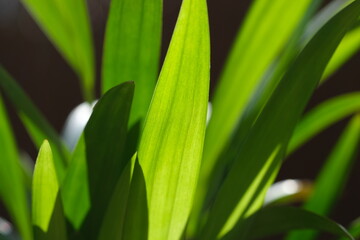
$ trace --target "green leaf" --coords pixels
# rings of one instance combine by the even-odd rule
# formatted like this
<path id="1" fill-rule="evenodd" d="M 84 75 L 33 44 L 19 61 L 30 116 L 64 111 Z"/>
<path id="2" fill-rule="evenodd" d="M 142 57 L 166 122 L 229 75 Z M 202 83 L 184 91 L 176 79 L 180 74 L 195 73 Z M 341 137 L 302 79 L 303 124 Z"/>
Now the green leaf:
<path id="1" fill-rule="evenodd" d="M 197 181 L 202 152 L 205 129 L 206 114 L 208 101 L 210 56 L 208 18 L 205 0 L 184 0 L 166 58 L 156 88 L 147 117 L 138 153 L 138 158 L 145 177 L 149 207 L 149 239 L 176 239 L 180 238 L 188 218 L 194 197 L 195 188 Z"/>
<path id="2" fill-rule="evenodd" d="M 162 21 L 162 0 L 112 0 L 106 30 L 102 71 L 102 91 L 105 92 L 116 85 L 126 81 L 134 81 L 136 86 L 129 125 L 131 125 L 140 120 L 142 122 L 146 115 L 151 99 L 158 75 Z"/>
<path id="3" fill-rule="evenodd" d="M 333 207 L 341 193 L 347 180 L 356 153 L 360 144 L 360 115 L 356 115 L 347 126 L 335 147 L 334 148 L 316 180 L 314 191 L 304 205 L 304 208 L 321 215 L 328 215 L 332 207 Z M 317 233 L 313 231 L 298 231 L 290 234 L 287 238 L 289 240 L 294 240 L 298 239 L 305 240 L 311 240 L 316 238 Z"/>
<path id="4" fill-rule="evenodd" d="M 264 79 L 274 62 L 284 50 L 286 46 L 290 44 L 289 42 L 298 42 L 296 36 L 301 33 L 307 20 L 310 16 L 312 12 L 317 6 L 319 1 L 307 1 L 309 0 L 293 1 L 290 5 L 288 1 L 280 0 L 273 1 L 257 0 L 253 4 L 236 38 L 218 85 L 212 100 L 213 106 L 212 115 L 207 129 L 204 148 L 203 158 L 195 205 L 192 214 L 192 218 L 189 225 L 189 232 L 193 232 L 194 225 L 197 224 L 199 215 L 201 210 L 206 204 L 204 204 L 206 194 L 212 181 L 216 182 L 219 177 L 213 177 L 213 171 L 219 170 L 221 176 L 223 167 L 216 165 L 219 158 L 224 149 L 229 142 L 235 127 L 243 120 L 252 97 L 257 95 L 257 99 L 263 105 L 266 97 L 270 94 L 256 94 L 256 90 L 263 85 L 269 85 Z M 295 47 L 287 47 L 288 52 L 293 52 Z M 277 77 L 274 84 L 275 86 L 281 77 Z M 261 105 L 259 110 L 253 110 L 257 115 L 262 107 Z M 224 164 L 225 160 L 220 163 Z M 268 86 L 265 88 L 272 88 Z"/>
<path id="5" fill-rule="evenodd" d="M 243 113 L 251 97 L 261 82 L 261 80 L 272 63 L 283 49 L 303 18 L 312 1 L 307 0 L 293 1 L 289 5 L 289 1 L 281 0 L 272 1 L 264 0 L 257 0 L 254 3 L 236 39 L 232 50 L 217 87 L 212 101 L 213 107 L 212 116 L 208 126 L 206 136 L 204 148 L 204 162 L 202 168 L 202 175 L 208 175 L 214 165 L 216 159 L 226 144 L 232 132 Z"/>
<path id="6" fill-rule="evenodd" d="M 359 218 L 352 222 L 352 223 L 349 229 L 349 231 L 353 236 L 356 239 L 360 238 L 360 218 Z M 341 238 L 341 240 L 345 240 L 345 238 Z"/>
<path id="7" fill-rule="evenodd" d="M 86 0 L 21 0 L 34 18 L 45 33 L 57 48 L 81 79 L 83 94 L 84 98 L 89 101 L 93 100 L 95 75 L 94 54 L 89 18 L 87 11 Z"/>
<path id="8" fill-rule="evenodd" d="M 354 55 L 360 48 L 360 27 L 355 28 L 350 30 L 345 36 L 332 57 L 322 77 L 321 82 L 323 82 L 326 80 Z M 342 9 L 355 0 L 335 0 L 326 5 L 325 7 L 320 10 L 308 25 L 307 29 L 302 37 L 303 43 L 304 44 L 309 40 L 310 40 L 313 35 L 331 18 Z"/>
<path id="9" fill-rule="evenodd" d="M 265 208 L 257 212 L 246 220 L 250 225 L 246 238 L 235 238 L 238 239 L 261 239 L 268 236 L 284 233 L 296 229 L 314 229 L 332 234 L 354 240 L 354 238 L 340 225 L 326 218 L 308 211 L 299 208 L 289 207 L 268 207 L 270 208 Z M 240 233 L 236 228 L 228 234 L 229 235 L 223 239 L 236 239 L 229 236 L 237 237 Z"/>
<path id="10" fill-rule="evenodd" d="M 317 106 L 305 115 L 297 125 L 294 132 L 287 149 L 288 154 L 290 154 L 296 150 L 318 133 L 325 129 L 325 128 L 346 117 L 359 111 L 360 111 L 360 92 L 354 92 L 338 96 L 324 102 Z"/>
<path id="11" fill-rule="evenodd" d="M 8 211 L 14 223 L 18 229 L 21 235 L 24 240 L 32 240 L 32 233 L 30 217 L 30 212 L 27 203 L 26 191 L 25 184 L 21 170 L 17 148 L 11 128 L 2 99 L 0 94 L 0 151 L 1 155 L 0 178 L 0 196 L 1 200 Z"/>
<path id="12" fill-rule="evenodd" d="M 113 194 L 107 208 L 106 214 L 103 220 L 99 236 L 99 240 L 106 240 L 110 239 L 115 240 L 119 240 L 123 238 L 124 225 L 129 193 L 131 180 L 133 174 L 135 161 L 136 157 L 134 156 L 130 162 L 127 165 L 117 183 Z"/>
<path id="13" fill-rule="evenodd" d="M 360 27 L 358 27 L 348 32 L 341 43 L 338 48 L 335 52 L 326 69 L 324 73 L 323 78 L 324 79 L 328 78 L 331 75 L 338 69 L 354 55 L 359 51 L 360 47 Z"/>
<path id="14" fill-rule="evenodd" d="M 231 150 L 236 152 L 236 162 L 229 168 L 229 172 L 217 195 L 207 221 L 200 235 L 202 239 L 214 239 L 226 233 L 238 220 L 251 214 L 256 208 L 251 207 L 252 200 L 258 202 L 256 198 L 257 194 L 263 192 L 263 188 L 269 185 L 279 168 L 292 132 L 301 114 L 318 83 L 327 64 L 347 30 L 354 24 L 360 13 L 360 1 L 358 0 L 343 10 L 328 22 L 315 36 L 304 49 L 287 71 L 256 121 L 246 139 L 239 147 Z M 236 191 L 233 186 L 237 186 Z"/>
<path id="15" fill-rule="evenodd" d="M 54 157 L 54 162 L 56 169 L 57 175 L 60 182 L 63 178 L 65 174 L 65 169 L 67 165 L 68 161 L 68 151 L 63 144 L 56 132 L 48 122 L 26 94 L 16 82 L 6 71 L 1 65 L 0 68 L 0 86 L 4 91 L 6 95 L 15 107 L 17 111 L 19 116 L 27 130 L 34 143 L 39 148 L 44 140 L 47 139 L 53 147 Z"/>
<path id="16" fill-rule="evenodd" d="M 127 240 L 127 239 L 136 240 L 147 240 L 151 238 L 149 236 L 148 238 L 149 220 L 148 202 L 147 195 L 145 177 L 136 155 L 135 155 L 133 159 L 135 162 L 128 198 L 128 202 L 125 215 L 125 221 L 123 227 L 123 234 L 122 239 Z"/>
<path id="17" fill-rule="evenodd" d="M 62 197 L 66 216 L 74 229 L 80 232 L 81 237 L 85 239 L 93 239 L 98 237 L 102 221 L 105 215 L 110 200 L 119 178 L 129 161 L 124 155 L 128 121 L 134 87 L 133 82 L 127 82 L 113 88 L 106 93 L 97 103 L 74 152 L 72 160 L 66 177 L 61 188 Z M 77 239 L 81 239 L 79 235 Z"/>
<path id="18" fill-rule="evenodd" d="M 54 240 L 66 240 L 66 230 L 65 221 L 61 205 L 59 194 L 59 184 L 57 178 L 51 150 L 49 143 L 46 139 L 40 149 L 35 165 L 33 180 L 32 195 L 32 221 L 34 228 L 35 239 Z"/>

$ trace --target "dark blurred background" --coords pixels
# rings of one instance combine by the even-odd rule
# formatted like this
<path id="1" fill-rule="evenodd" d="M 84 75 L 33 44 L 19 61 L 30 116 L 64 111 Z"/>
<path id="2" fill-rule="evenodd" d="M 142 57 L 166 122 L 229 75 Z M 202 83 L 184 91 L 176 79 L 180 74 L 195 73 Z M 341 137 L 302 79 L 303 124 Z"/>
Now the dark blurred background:
<path id="1" fill-rule="evenodd" d="M 0 62 L 16 79 L 57 130 L 61 130 L 68 113 L 81 102 L 80 90 L 76 76 L 29 15 L 22 5 L 16 0 L 0 0 Z M 211 89 L 213 90 L 223 64 L 239 26 L 250 4 L 250 0 L 208 0 L 211 32 L 212 56 Z M 333 126 L 313 139 L 301 149 L 291 156 L 290 160 L 286 162 L 280 172 L 279 179 L 295 178 L 306 179 L 314 179 L 333 145 L 336 141 L 348 119 Z M 308 109 L 329 98 L 337 95 L 353 91 L 360 91 L 360 54 L 358 54 L 316 91 L 309 104 Z M 360 216 L 360 159 L 359 156 L 352 170 L 352 173 L 344 193 L 341 197 L 337 206 L 331 217 L 341 223 L 346 225 L 352 220 Z M 98 80 L 100 71 L 102 46 L 107 15 L 109 0 L 88 0 L 95 42 Z M 177 0 L 164 0 L 164 20 L 162 54 L 163 59 L 172 33 L 181 1 Z M 9 104 L 7 104 L 13 126 L 17 137 L 18 145 L 32 156 L 36 157 L 36 151 L 20 122 Z"/>

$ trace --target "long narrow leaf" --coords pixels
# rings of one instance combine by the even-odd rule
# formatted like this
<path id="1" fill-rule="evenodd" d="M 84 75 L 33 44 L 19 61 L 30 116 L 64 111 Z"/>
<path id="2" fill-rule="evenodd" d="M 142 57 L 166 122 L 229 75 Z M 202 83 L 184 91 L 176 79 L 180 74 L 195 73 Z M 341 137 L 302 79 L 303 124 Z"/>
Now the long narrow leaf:
<path id="1" fill-rule="evenodd" d="M 179 239 L 187 221 L 193 201 L 201 159 L 205 129 L 206 115 L 208 98 L 210 58 L 209 43 L 209 33 L 206 4 L 205 0 L 183 0 L 178 20 L 150 107 L 139 149 L 138 158 L 145 177 L 149 206 L 149 239 Z"/>
<path id="2" fill-rule="evenodd" d="M 240 118 L 246 106 L 265 73 L 290 38 L 303 18 L 306 11 L 312 1 L 307 0 L 293 1 L 292 2 L 281 0 L 272 1 L 262 0 L 257 0 L 252 7 L 248 16 L 241 30 L 238 35 L 213 98 L 212 102 L 213 106 L 212 116 L 207 129 L 204 151 L 204 160 L 202 172 L 206 172 L 212 168 L 215 160 L 227 142 L 237 122 Z"/>
<path id="3" fill-rule="evenodd" d="M 12 220 L 18 229 L 21 235 L 24 240 L 32 240 L 32 233 L 30 217 L 30 213 L 27 202 L 25 183 L 22 174 L 16 145 L 13 134 L 11 131 L 11 127 L 8 120 L 4 105 L 0 95 L 0 154 L 1 152 L 0 161 L 0 199 L 4 204 L 12 218 Z"/>
<path id="4" fill-rule="evenodd" d="M 34 228 L 35 239 L 54 240 L 66 240 L 66 232 L 65 221 L 59 195 L 59 184 L 57 178 L 51 150 L 49 143 L 45 140 L 40 149 L 36 162 L 34 172 L 32 194 L 32 221 Z"/>
<path id="5" fill-rule="evenodd" d="M 53 147 L 54 157 L 54 161 L 59 181 L 63 179 L 65 173 L 65 169 L 68 162 L 68 157 L 69 153 L 61 141 L 57 133 L 48 122 L 26 94 L 16 82 L 6 71 L 1 65 L 0 68 L 0 86 L 4 91 L 6 95 L 15 107 L 17 111 L 19 116 L 27 130 L 34 143 L 39 148 L 44 140 L 44 139 L 48 139 L 50 143 Z"/>
<path id="6" fill-rule="evenodd" d="M 290 40 L 292 35 L 295 34 L 304 23 L 302 23 L 311 10 L 310 9 L 315 8 L 319 1 L 311 1 L 305 0 L 290 2 L 282 0 L 271 1 L 257 0 L 253 4 L 245 21 L 236 38 L 228 60 L 226 64 L 213 98 L 213 112 L 207 129 L 204 148 L 203 160 L 195 204 L 189 230 L 191 232 L 197 222 L 201 209 L 204 205 L 206 190 L 211 185 L 210 180 L 214 181 L 218 178 L 212 176 L 214 169 L 218 169 L 221 172 L 222 167 L 216 165 L 217 160 L 229 141 L 233 131 L 244 114 L 249 102 L 259 85 L 263 84 L 261 81 L 271 65 Z"/>
<path id="7" fill-rule="evenodd" d="M 305 203 L 304 208 L 321 215 L 328 215 L 332 207 L 336 202 L 341 193 L 346 182 L 356 153 L 360 145 L 360 116 L 358 115 L 353 118 L 344 131 L 333 151 L 331 153 L 325 165 L 317 178 L 314 191 L 310 197 Z M 313 231 L 299 231 L 291 234 L 286 238 L 289 240 L 311 240 L 316 238 L 317 234 Z M 329 179 L 331 179 L 331 184 L 329 184 Z"/>
<path id="8" fill-rule="evenodd" d="M 133 173 L 136 155 L 127 165 L 118 181 L 113 194 L 107 208 L 106 214 L 103 221 L 99 236 L 99 240 L 106 240 L 110 239 L 115 240 L 119 240 L 123 239 L 124 225 L 126 213 L 128 202 L 129 191 Z"/>
<path id="9" fill-rule="evenodd" d="M 237 152 L 237 160 L 230 169 L 229 173 L 220 189 L 206 224 L 202 231 L 201 238 L 206 239 L 215 239 L 220 235 L 224 234 L 239 220 L 252 212 L 248 212 L 251 202 L 255 200 L 257 192 L 262 192 L 262 188 L 268 185 L 277 170 L 285 153 L 286 147 L 292 132 L 307 102 L 318 83 L 327 64 L 347 30 L 354 24 L 360 13 L 360 1 L 357 0 L 343 10 L 328 22 L 315 36 L 304 49 L 284 76 L 254 125 L 249 135 Z M 233 190 L 236 185 L 237 191 Z"/>
<path id="10" fill-rule="evenodd" d="M 338 69 L 354 55 L 360 50 L 360 27 L 357 27 L 347 33 L 343 40 L 334 54 L 327 67 L 324 73 L 323 78 L 324 79 L 328 78 L 331 75 Z"/>
<path id="11" fill-rule="evenodd" d="M 145 118 L 156 82 L 158 74 L 162 20 L 162 0 L 112 0 L 108 19 L 105 40 L 102 73 L 102 91 L 105 92 L 116 85 L 126 81 L 134 81 L 136 86 L 129 125 L 133 125 L 136 122 Z"/>
<path id="12" fill-rule="evenodd" d="M 93 47 L 92 38 L 86 4 L 86 0 L 21 0 L 43 30 L 58 49 L 63 56 L 68 62 L 79 76 L 81 80 L 84 98 L 89 101 L 93 99 L 94 89 L 95 71 Z"/>
<path id="13" fill-rule="evenodd" d="M 101 227 L 98 223 L 102 221 L 114 190 L 119 178 L 130 159 L 124 158 L 125 144 L 127 133 L 127 127 L 134 87 L 133 82 L 127 82 L 111 89 L 101 98 L 95 106 L 92 114 L 86 126 L 83 134 L 76 148 L 61 190 L 65 214 L 72 226 L 78 233 L 77 239 L 97 239 Z"/>
<path id="14" fill-rule="evenodd" d="M 293 135 L 291 139 L 287 151 L 289 155 L 305 143 L 311 138 L 324 129 L 330 125 L 350 115 L 360 111 L 360 92 L 353 92 L 333 98 L 322 103 L 313 109 L 303 117 L 296 127 Z"/>
<path id="15" fill-rule="evenodd" d="M 315 229 L 335 235 L 345 237 L 343 238 L 354 240 L 354 239 L 346 230 L 346 229 L 334 222 L 326 218 L 308 211 L 299 208 L 287 207 L 270 207 L 259 211 L 246 220 L 251 223 L 249 232 L 247 232 L 247 239 L 261 239 L 268 236 L 284 233 L 296 229 Z M 231 236 L 236 237 L 238 233 L 236 228 L 224 239 L 236 239 L 234 238 L 228 238 Z M 235 238 L 239 240 L 244 238 Z"/>

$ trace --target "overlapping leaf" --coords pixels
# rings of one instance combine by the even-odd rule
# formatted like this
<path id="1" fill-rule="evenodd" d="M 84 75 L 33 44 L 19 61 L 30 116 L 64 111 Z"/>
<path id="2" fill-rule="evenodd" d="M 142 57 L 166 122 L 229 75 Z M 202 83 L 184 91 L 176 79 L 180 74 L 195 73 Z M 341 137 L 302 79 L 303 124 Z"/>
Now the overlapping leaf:
<path id="1" fill-rule="evenodd" d="M 134 87 L 133 82 L 127 82 L 111 89 L 99 100 L 95 107 L 82 136 L 74 152 L 72 161 L 61 189 L 62 196 L 65 214 L 74 229 L 79 232 L 76 239 L 96 239 L 99 233 L 102 221 L 105 215 L 107 207 L 117 183 L 125 167 L 130 160 L 124 157 L 125 144 L 127 133 L 127 127 Z"/>
<path id="2" fill-rule="evenodd" d="M 102 72 L 102 91 L 105 92 L 116 85 L 126 81 L 134 81 L 136 85 L 130 120 L 130 126 L 139 120 L 143 121 L 147 112 L 158 75 L 162 20 L 162 0 L 112 0 L 108 19 L 105 39 Z"/>
<path id="3" fill-rule="evenodd" d="M 256 199 L 257 193 L 262 192 L 263 187 L 267 186 L 273 177 L 274 172 L 278 170 L 282 158 L 285 153 L 286 146 L 297 121 L 311 95 L 318 83 L 327 64 L 347 30 L 354 24 L 360 13 L 360 1 L 355 1 L 330 20 L 314 37 L 299 55 L 282 79 L 258 118 L 246 140 L 237 153 L 238 158 L 231 168 L 217 196 L 207 222 L 200 236 L 205 239 L 215 239 L 220 235 L 224 234 L 234 225 L 237 220 L 250 214 L 256 209 L 251 207 L 250 203 Z M 236 184 L 237 191 L 232 190 Z"/>
<path id="4" fill-rule="evenodd" d="M 290 154 L 300 147 L 312 137 L 330 125 L 346 117 L 359 111 L 360 109 L 360 92 L 354 92 L 335 97 L 322 103 L 318 106 L 313 109 L 305 115 L 297 125 L 295 129 L 294 133 L 289 143 L 288 150 L 288 154 Z"/>
<path id="5" fill-rule="evenodd" d="M 228 60 L 226 64 L 213 98 L 213 112 L 207 129 L 201 171 L 192 221 L 190 223 L 190 229 L 197 222 L 201 209 L 204 205 L 205 192 L 208 188 L 210 179 L 215 179 L 211 175 L 213 170 L 219 167 L 215 167 L 217 159 L 228 143 L 234 129 L 242 117 L 251 98 L 255 94 L 255 90 L 262 84 L 262 80 L 266 72 L 274 61 L 278 56 L 291 38 L 298 34 L 297 31 L 305 17 L 309 12 L 311 8 L 315 8 L 319 1 L 312 1 L 304 0 L 292 2 L 281 0 L 272 1 L 256 0 L 253 4 L 245 21 L 239 32 Z"/>
<path id="6" fill-rule="evenodd" d="M 285 45 L 296 28 L 303 18 L 306 11 L 312 1 L 307 0 L 295 1 L 291 2 L 282 0 L 273 1 L 261 0 L 257 0 L 254 4 L 236 40 L 228 60 L 212 101 L 213 107 L 212 116 L 207 131 L 204 152 L 204 169 L 211 168 L 227 141 L 243 112 L 253 93 L 260 83 L 263 76 L 270 65 L 276 58 Z"/>
<path id="7" fill-rule="evenodd" d="M 360 144 L 360 116 L 356 115 L 350 122 L 331 153 L 321 172 L 317 178 L 314 191 L 310 197 L 305 203 L 304 208 L 321 215 L 328 215 L 331 209 L 336 202 L 342 191 L 347 179 L 356 153 Z M 287 239 L 290 240 L 310 240 L 316 238 L 316 232 L 312 231 L 301 231 L 299 232 L 295 232 L 289 235 Z M 331 184 L 329 184 L 329 179 L 331 179 Z"/>

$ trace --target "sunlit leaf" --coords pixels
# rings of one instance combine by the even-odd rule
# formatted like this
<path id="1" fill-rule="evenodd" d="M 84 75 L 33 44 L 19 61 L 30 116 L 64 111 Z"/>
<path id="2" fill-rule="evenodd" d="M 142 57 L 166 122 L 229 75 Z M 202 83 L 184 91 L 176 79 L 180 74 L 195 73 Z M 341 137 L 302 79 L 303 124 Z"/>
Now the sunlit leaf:
<path id="1" fill-rule="evenodd" d="M 57 178 L 51 150 L 49 143 L 45 140 L 40 149 L 36 162 L 34 172 L 32 192 L 32 221 L 34 228 L 35 239 L 40 240 L 42 239 L 47 240 L 66 240 L 66 232 L 65 221 L 61 205 L 59 194 L 59 184 Z"/>
<path id="2" fill-rule="evenodd" d="M 92 100 L 94 92 L 95 69 L 92 37 L 86 3 L 86 0 L 22 0 L 23 3 L 49 38 L 51 40 L 81 79 L 83 93 L 85 100 Z"/>
<path id="3" fill-rule="evenodd" d="M 343 40 L 334 54 L 325 71 L 323 77 L 323 79 L 325 79 L 332 74 L 345 63 L 349 59 L 360 50 L 360 27 L 357 27 L 347 33 Z"/>
<path id="4" fill-rule="evenodd" d="M 210 179 L 216 181 L 216 177 L 211 176 L 214 169 L 221 169 L 221 167 L 216 167 L 216 161 L 231 137 L 234 129 L 242 118 L 251 98 L 259 86 L 265 84 L 261 81 L 270 67 L 291 39 L 298 35 L 299 28 L 302 28 L 303 22 L 311 10 L 317 6 L 319 1 L 300 0 L 291 2 L 282 0 L 271 1 L 263 0 L 258 0 L 253 2 L 248 14 L 237 36 L 222 74 L 212 100 L 213 108 L 212 116 L 207 129 L 204 148 L 203 160 L 195 204 L 190 228 L 197 223 L 201 208 L 204 206 L 205 190 L 209 188 L 209 184 Z M 258 95 L 259 99 L 263 97 Z"/>
<path id="5" fill-rule="evenodd" d="M 111 3 L 107 25 L 104 47 L 102 73 L 102 91 L 105 92 L 114 86 L 126 81 L 134 81 L 136 85 L 130 120 L 130 125 L 140 120 L 141 121 L 145 118 L 151 99 L 158 75 L 162 21 L 162 0 L 112 0 Z"/>
<path id="6" fill-rule="evenodd" d="M 147 117 L 138 153 L 138 159 L 145 177 L 149 207 L 149 239 L 178 239 L 181 235 L 187 221 L 193 201 L 201 159 L 205 129 L 206 116 L 208 101 L 210 57 L 209 40 L 209 34 L 206 4 L 205 0 L 184 0 L 165 61 L 160 75 Z"/>
<path id="7" fill-rule="evenodd" d="M 5 70 L 1 65 L 0 67 L 0 86 L 4 91 L 4 92 L 16 109 L 20 118 L 21 119 L 34 143 L 39 148 L 44 140 L 44 139 L 48 139 L 52 147 L 54 155 L 54 162 L 59 180 L 63 179 L 65 172 L 65 168 L 68 162 L 68 152 L 61 141 L 57 133 L 47 121 L 38 109 L 32 102 L 26 94 L 16 82 Z"/>
<path id="8" fill-rule="evenodd" d="M 318 83 L 327 64 L 347 30 L 354 24 L 360 13 L 360 1 L 355 1 L 330 20 L 315 36 L 299 55 L 282 79 L 253 126 L 244 143 L 239 146 L 232 146 L 236 158 L 236 162 L 231 167 L 227 176 L 216 197 L 208 219 L 201 233 L 202 239 L 214 239 L 226 233 L 238 220 L 251 214 L 256 208 L 251 207 L 252 202 L 256 200 L 257 194 L 263 192 L 263 188 L 270 185 L 271 181 L 278 170 L 292 132 L 300 116 Z M 236 191 L 233 186 L 237 186 Z"/>
<path id="9" fill-rule="evenodd" d="M 348 126 L 344 131 L 337 144 L 333 149 L 329 157 L 316 180 L 315 187 L 312 194 L 309 199 L 305 202 L 304 207 L 306 209 L 321 215 L 328 215 L 331 209 L 341 194 L 348 177 L 356 153 L 360 144 L 360 116 L 356 115 L 351 121 Z M 317 233 L 313 231 L 300 231 L 292 233 L 288 236 L 287 240 L 311 240 L 316 238 Z M 331 179 L 331 184 L 329 184 L 329 179 Z"/>
<path id="10" fill-rule="evenodd" d="M 277 57 L 298 26 L 312 1 L 307 0 L 293 1 L 292 2 L 281 0 L 272 1 L 262 0 L 256 0 L 250 10 L 249 15 L 246 19 L 236 39 L 232 50 L 217 87 L 212 101 L 213 107 L 212 116 L 207 129 L 206 138 L 204 149 L 204 162 L 202 171 L 207 172 L 213 165 L 216 158 L 227 142 L 237 122 L 240 118 L 253 93 L 260 83 L 263 76 L 270 65 Z"/>
<path id="11" fill-rule="evenodd" d="M 360 111 L 360 92 L 354 92 L 338 96 L 324 102 L 317 106 L 305 115 L 300 121 L 297 125 L 294 132 L 287 149 L 289 155 L 290 154 L 300 147 L 315 135 L 323 130 L 332 124 L 350 115 Z"/>
<path id="12" fill-rule="evenodd" d="M 24 240 L 32 240 L 32 233 L 30 217 L 30 212 L 28 207 L 24 180 L 22 175 L 18 152 L 12 131 L 9 123 L 4 105 L 0 95 L 0 151 L 1 155 L 0 168 L 0 199 L 1 201 L 7 209 L 12 219 Z"/>
<path id="13" fill-rule="evenodd" d="M 113 88 L 106 93 L 97 103 L 74 152 L 73 157 L 63 184 L 61 190 L 65 214 L 74 229 L 80 232 L 79 234 L 85 239 L 92 239 L 97 238 L 101 225 L 98 224 L 103 220 L 110 200 L 119 178 L 130 159 L 124 157 L 125 144 L 127 132 L 127 127 L 134 87 L 133 82 L 127 82 Z"/>

